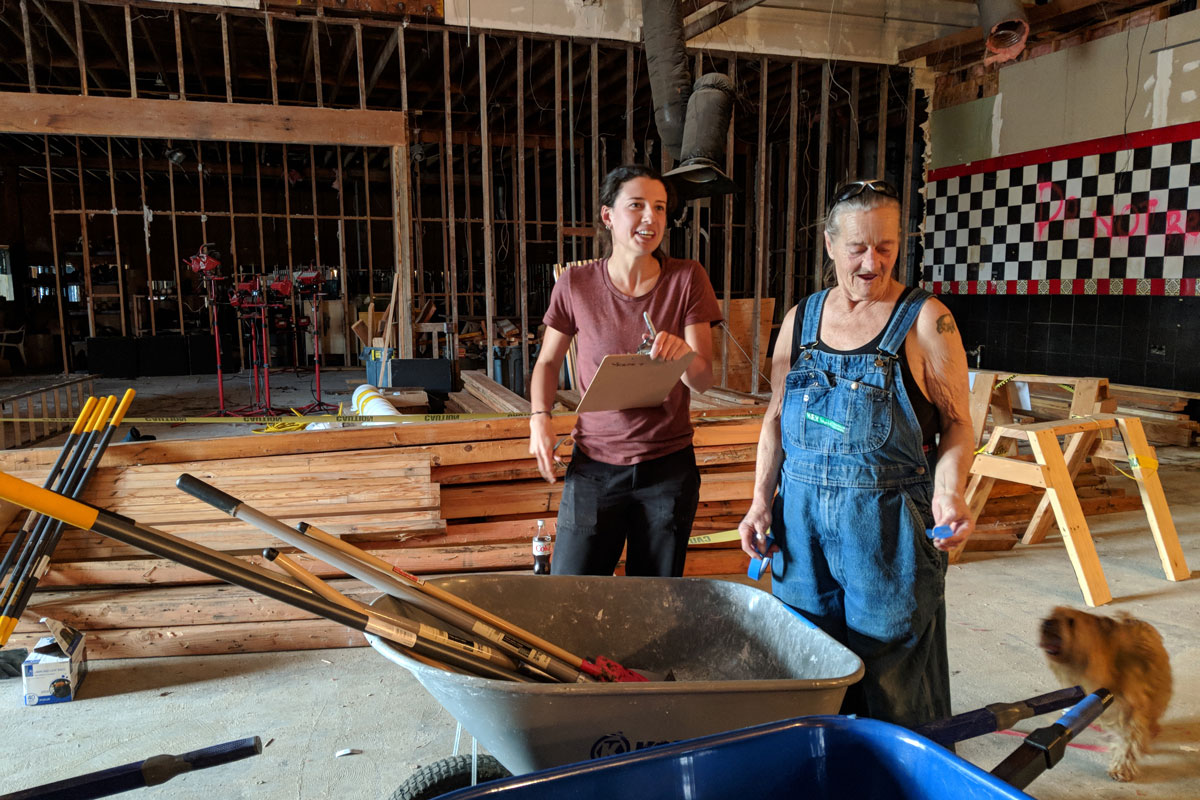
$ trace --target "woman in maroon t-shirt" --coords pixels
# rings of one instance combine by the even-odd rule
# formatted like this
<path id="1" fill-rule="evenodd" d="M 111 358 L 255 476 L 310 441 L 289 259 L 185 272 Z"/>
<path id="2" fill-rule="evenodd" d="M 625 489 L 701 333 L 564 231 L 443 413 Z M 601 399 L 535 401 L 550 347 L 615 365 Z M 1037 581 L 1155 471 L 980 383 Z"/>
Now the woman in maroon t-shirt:
<path id="1" fill-rule="evenodd" d="M 530 451 L 547 481 L 554 482 L 555 453 L 550 413 L 562 361 L 574 336 L 581 387 L 585 391 L 605 354 L 636 352 L 646 332 L 642 314 L 647 314 L 657 330 L 650 357 L 674 361 L 696 352 L 683 377 L 660 406 L 619 411 L 602 411 L 581 413 L 574 432 L 575 445 L 559 508 L 552 573 L 611 575 L 627 544 L 626 575 L 680 576 L 699 495 L 699 476 L 694 457 L 689 409 L 690 390 L 703 391 L 712 385 L 711 326 L 721 320 L 719 306 L 704 268 L 697 262 L 669 258 L 659 249 L 667 228 L 667 186 L 656 172 L 644 166 L 622 166 L 610 172 L 600 190 L 600 218 L 612 242 L 609 257 L 568 269 L 556 284 L 544 320 L 547 329 L 531 381 Z"/>

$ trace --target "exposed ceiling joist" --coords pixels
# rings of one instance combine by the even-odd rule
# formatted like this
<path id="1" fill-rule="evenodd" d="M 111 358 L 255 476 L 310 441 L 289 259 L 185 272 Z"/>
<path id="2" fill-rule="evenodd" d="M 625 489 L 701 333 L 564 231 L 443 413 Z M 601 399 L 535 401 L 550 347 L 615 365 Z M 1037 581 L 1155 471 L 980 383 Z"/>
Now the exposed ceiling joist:
<path id="1" fill-rule="evenodd" d="M 731 0 L 684 27 L 683 35 L 685 41 L 689 41 L 735 17 L 747 10 L 761 4 L 765 0 Z"/>

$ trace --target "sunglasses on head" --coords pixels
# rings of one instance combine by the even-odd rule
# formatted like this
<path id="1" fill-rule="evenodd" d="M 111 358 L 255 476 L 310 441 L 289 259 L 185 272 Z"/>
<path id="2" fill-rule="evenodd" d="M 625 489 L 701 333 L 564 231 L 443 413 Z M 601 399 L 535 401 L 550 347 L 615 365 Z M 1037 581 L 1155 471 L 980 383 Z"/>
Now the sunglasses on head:
<path id="1" fill-rule="evenodd" d="M 899 192 L 893 185 L 883 180 L 870 180 L 866 181 L 857 181 L 845 184 L 838 189 L 834 196 L 833 205 L 841 203 L 857 196 L 867 190 L 894 199 L 899 199 Z"/>

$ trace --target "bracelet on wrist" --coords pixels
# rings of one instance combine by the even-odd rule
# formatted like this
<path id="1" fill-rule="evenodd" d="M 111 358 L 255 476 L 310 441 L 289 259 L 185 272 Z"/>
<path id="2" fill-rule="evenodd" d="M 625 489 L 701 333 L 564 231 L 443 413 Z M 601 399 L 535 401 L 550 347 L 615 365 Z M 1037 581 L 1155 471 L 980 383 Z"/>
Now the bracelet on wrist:
<path id="1" fill-rule="evenodd" d="M 531 411 L 531 416 L 540 414 L 551 415 L 551 412 L 548 410 L 538 410 L 536 411 Z"/>

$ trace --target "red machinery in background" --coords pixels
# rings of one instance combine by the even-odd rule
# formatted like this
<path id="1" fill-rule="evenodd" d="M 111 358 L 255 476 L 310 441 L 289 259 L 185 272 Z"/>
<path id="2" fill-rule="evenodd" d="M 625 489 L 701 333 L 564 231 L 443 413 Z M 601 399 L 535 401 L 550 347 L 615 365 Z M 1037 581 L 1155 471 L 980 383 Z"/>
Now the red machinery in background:
<path id="1" fill-rule="evenodd" d="M 234 412 L 226 409 L 224 397 L 221 340 L 219 325 L 219 311 L 217 304 L 219 282 L 226 279 L 217 274 L 220 266 L 219 253 L 211 249 L 212 243 L 206 243 L 201 246 L 197 254 L 185 260 L 183 264 L 200 278 L 205 288 L 205 303 L 209 310 L 210 324 L 214 340 L 218 396 L 218 409 L 203 416 L 235 416 Z"/>

